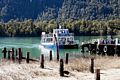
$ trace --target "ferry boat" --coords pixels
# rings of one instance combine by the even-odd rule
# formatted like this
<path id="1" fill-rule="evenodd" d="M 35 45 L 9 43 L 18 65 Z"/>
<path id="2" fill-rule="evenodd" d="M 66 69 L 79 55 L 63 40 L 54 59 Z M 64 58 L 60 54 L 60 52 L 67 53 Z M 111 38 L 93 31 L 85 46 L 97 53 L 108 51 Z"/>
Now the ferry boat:
<path id="1" fill-rule="evenodd" d="M 74 38 L 74 34 L 73 33 L 69 33 L 69 30 L 68 29 L 64 29 L 58 28 L 60 29 L 53 29 L 53 33 L 49 33 L 47 34 L 44 32 L 42 32 L 41 41 L 41 45 L 45 48 L 54 49 L 58 46 L 59 49 L 75 49 L 79 47 L 79 40 L 75 40 Z"/>

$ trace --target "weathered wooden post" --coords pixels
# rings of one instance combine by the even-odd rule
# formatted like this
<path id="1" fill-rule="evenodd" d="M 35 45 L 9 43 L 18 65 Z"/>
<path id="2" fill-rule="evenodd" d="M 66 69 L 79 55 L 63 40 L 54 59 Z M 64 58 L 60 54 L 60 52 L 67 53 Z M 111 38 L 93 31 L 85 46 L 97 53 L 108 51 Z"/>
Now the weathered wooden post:
<path id="1" fill-rule="evenodd" d="M 68 64 L 68 61 L 69 55 L 70 54 L 66 53 L 66 64 Z"/>
<path id="2" fill-rule="evenodd" d="M 59 61 L 59 47 L 56 35 L 54 33 L 54 36 L 56 43 L 57 55 L 57 61 Z"/>
<path id="3" fill-rule="evenodd" d="M 94 73 L 94 58 L 92 58 L 91 61 L 90 72 L 93 73 Z"/>
<path id="4" fill-rule="evenodd" d="M 44 68 L 44 54 L 41 54 L 41 68 Z"/>
<path id="5" fill-rule="evenodd" d="M 14 52 L 14 48 L 12 48 L 12 60 L 15 61 Z"/>
<path id="6" fill-rule="evenodd" d="M 96 69 L 96 80 L 100 80 L 100 69 Z"/>
<path id="7" fill-rule="evenodd" d="M 60 59 L 60 67 L 59 72 L 60 70 L 60 76 L 64 76 L 64 64 L 63 59 Z"/>
<path id="8" fill-rule="evenodd" d="M 91 55 L 92 47 L 90 43 L 88 44 L 89 54 L 90 55 Z"/>
<path id="9" fill-rule="evenodd" d="M 59 61 L 59 47 L 57 43 L 56 47 L 57 45 L 57 61 Z"/>
<path id="10" fill-rule="evenodd" d="M 21 48 L 18 48 L 18 61 L 20 65 L 22 59 L 22 55 Z"/>
<path id="11" fill-rule="evenodd" d="M 5 58 L 6 60 L 6 56 L 7 50 L 5 46 L 3 50 L 2 51 L 4 60 Z"/>
<path id="12" fill-rule="evenodd" d="M 29 56 L 30 52 L 27 52 L 26 55 L 26 62 L 29 63 L 29 59 L 30 57 Z"/>
<path id="13" fill-rule="evenodd" d="M 16 57 L 15 55 L 17 61 L 18 58 L 18 52 L 16 48 Z"/>
<path id="14" fill-rule="evenodd" d="M 52 50 L 50 50 L 50 61 L 52 61 Z"/>
<path id="15" fill-rule="evenodd" d="M 84 50 L 84 46 L 82 45 L 82 47 L 81 47 L 82 51 L 81 51 L 83 53 L 86 51 Z M 83 43 L 82 43 L 83 44 Z"/>
<path id="16" fill-rule="evenodd" d="M 63 59 L 60 59 L 60 76 L 64 76 L 64 64 Z"/>
<path id="17" fill-rule="evenodd" d="M 11 51 L 9 49 L 8 54 L 8 59 L 9 61 L 11 57 L 10 54 Z"/>

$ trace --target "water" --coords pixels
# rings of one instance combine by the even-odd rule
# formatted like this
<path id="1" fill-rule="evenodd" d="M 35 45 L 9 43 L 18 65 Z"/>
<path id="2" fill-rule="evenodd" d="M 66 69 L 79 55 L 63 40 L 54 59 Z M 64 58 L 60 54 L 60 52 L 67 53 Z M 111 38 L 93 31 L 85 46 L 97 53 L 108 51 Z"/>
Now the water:
<path id="1" fill-rule="evenodd" d="M 39 58 L 39 57 L 41 53 L 45 54 L 49 56 L 49 49 L 47 52 L 47 49 L 43 50 L 44 49 L 39 48 L 40 42 L 40 37 L 4 37 L 6 38 L 2 37 L 0 39 L 0 57 L 1 59 L 3 55 L 2 54 L 2 50 L 5 46 L 6 47 L 8 51 L 9 50 L 12 48 L 16 48 L 14 49 L 21 48 L 22 48 L 23 54 L 24 57 L 26 55 L 26 51 L 30 51 L 30 57 L 35 58 Z M 65 55 L 65 53 L 70 53 L 70 57 L 73 58 L 80 57 L 77 55 L 81 55 L 82 53 L 81 54 L 81 50 L 80 48 L 78 49 L 64 49 L 60 50 L 60 57 L 64 57 Z M 78 39 L 81 45 L 81 42 L 88 41 L 94 39 L 101 38 L 98 36 L 78 36 L 74 38 L 77 39 Z M 56 54 L 56 52 L 53 53 Z"/>

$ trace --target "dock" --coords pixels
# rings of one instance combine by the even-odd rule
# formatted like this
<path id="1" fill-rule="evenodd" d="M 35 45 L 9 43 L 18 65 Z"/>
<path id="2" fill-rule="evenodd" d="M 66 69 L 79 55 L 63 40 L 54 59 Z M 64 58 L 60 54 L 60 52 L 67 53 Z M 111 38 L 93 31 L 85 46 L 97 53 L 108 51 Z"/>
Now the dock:
<path id="1" fill-rule="evenodd" d="M 85 48 L 87 48 L 87 49 L 90 53 L 97 54 L 106 55 L 106 54 L 111 56 L 116 55 L 120 56 L 120 52 L 119 54 L 120 50 L 120 44 L 118 39 L 116 38 L 117 39 L 109 40 L 101 40 L 99 39 L 93 42 L 85 43 L 82 44 L 81 47 L 82 50 L 80 51 L 84 53 L 86 51 Z"/>

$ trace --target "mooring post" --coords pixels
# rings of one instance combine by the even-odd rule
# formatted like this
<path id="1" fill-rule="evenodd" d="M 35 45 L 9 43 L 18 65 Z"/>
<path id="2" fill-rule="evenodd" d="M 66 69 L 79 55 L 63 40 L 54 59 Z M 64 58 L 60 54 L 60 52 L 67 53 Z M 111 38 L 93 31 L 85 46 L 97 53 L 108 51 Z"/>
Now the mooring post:
<path id="1" fill-rule="evenodd" d="M 59 47 L 57 43 L 57 61 L 59 61 Z"/>
<path id="2" fill-rule="evenodd" d="M 84 46 L 82 44 L 82 51 L 80 52 L 84 53 L 85 51 L 84 50 Z"/>
<path id="3" fill-rule="evenodd" d="M 9 49 L 8 54 L 8 60 L 10 60 L 11 56 L 10 58 L 10 53 L 11 51 Z"/>
<path id="4" fill-rule="evenodd" d="M 12 60 L 15 61 L 14 52 L 14 48 L 12 48 Z"/>
<path id="5" fill-rule="evenodd" d="M 88 48 L 89 56 L 91 55 L 91 50 L 90 49 L 91 45 L 89 43 L 87 47 Z"/>
<path id="6" fill-rule="evenodd" d="M 16 48 L 16 57 L 15 55 L 17 61 L 18 58 L 18 52 Z"/>
<path id="7" fill-rule="evenodd" d="M 54 33 L 54 36 L 56 43 L 57 55 L 57 61 L 59 61 L 59 47 L 56 35 Z"/>
<path id="8" fill-rule="evenodd" d="M 5 58 L 6 60 L 6 56 L 7 50 L 5 46 L 3 50 L 2 51 L 4 60 Z"/>
<path id="9" fill-rule="evenodd" d="M 66 64 L 68 64 L 68 61 L 69 55 L 70 54 L 66 53 Z"/>
<path id="10" fill-rule="evenodd" d="M 96 80 L 100 80 L 100 69 L 96 69 Z"/>
<path id="11" fill-rule="evenodd" d="M 44 54 L 41 54 L 41 68 L 44 68 Z"/>
<path id="12" fill-rule="evenodd" d="M 18 48 L 18 61 L 20 65 L 22 59 L 22 55 L 21 48 Z"/>
<path id="13" fill-rule="evenodd" d="M 92 73 L 94 73 L 94 58 L 91 58 L 91 62 L 90 71 Z"/>
<path id="14" fill-rule="evenodd" d="M 29 56 L 30 52 L 27 52 L 26 55 L 26 62 L 29 63 L 29 59 L 30 57 Z"/>
<path id="15" fill-rule="evenodd" d="M 60 73 L 60 76 L 64 76 L 64 64 L 63 59 L 60 59 L 60 71 L 59 69 Z"/>
<path id="16" fill-rule="evenodd" d="M 50 61 L 52 61 L 52 50 L 50 50 Z"/>

